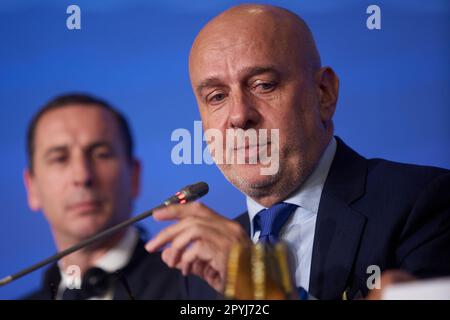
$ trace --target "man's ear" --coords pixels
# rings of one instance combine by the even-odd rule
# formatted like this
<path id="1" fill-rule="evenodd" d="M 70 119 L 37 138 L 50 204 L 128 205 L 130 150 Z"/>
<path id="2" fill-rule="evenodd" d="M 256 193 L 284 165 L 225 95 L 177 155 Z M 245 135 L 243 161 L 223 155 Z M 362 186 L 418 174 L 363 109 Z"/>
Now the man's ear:
<path id="1" fill-rule="evenodd" d="M 131 171 L 132 177 L 131 175 L 132 182 L 131 180 L 132 186 L 131 184 L 132 190 L 132 194 L 133 198 L 137 198 L 140 192 L 141 169 L 141 164 L 139 160 L 135 158 L 132 161 L 132 168 L 131 166 L 132 173 Z"/>
<path id="2" fill-rule="evenodd" d="M 319 93 L 319 101 L 321 117 L 324 124 L 326 127 L 331 121 L 335 111 L 338 98 L 339 88 L 339 79 L 331 67 L 322 67 L 316 74 L 316 81 Z"/>
<path id="3" fill-rule="evenodd" d="M 35 211 L 41 210 L 41 205 L 37 189 L 35 178 L 29 169 L 25 169 L 23 173 L 23 177 L 25 186 L 27 191 L 27 196 L 28 204 L 31 209 Z"/>

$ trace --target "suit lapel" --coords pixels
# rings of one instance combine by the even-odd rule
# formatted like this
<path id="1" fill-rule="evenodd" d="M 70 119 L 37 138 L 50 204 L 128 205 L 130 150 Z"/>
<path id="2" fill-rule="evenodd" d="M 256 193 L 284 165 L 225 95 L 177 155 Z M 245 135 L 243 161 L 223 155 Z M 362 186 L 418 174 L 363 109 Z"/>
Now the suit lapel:
<path id="1" fill-rule="evenodd" d="M 366 221 L 366 217 L 353 209 L 350 204 L 359 198 L 364 192 L 367 167 L 366 160 L 348 147 L 337 137 L 338 144 L 336 154 L 331 167 L 322 194 L 316 224 L 312 258 L 309 290 L 310 294 L 320 299 L 339 299 L 346 288 L 347 282 L 355 260 L 360 240 Z"/>
<path id="2" fill-rule="evenodd" d="M 347 280 L 352 267 L 366 219 L 364 216 L 351 209 L 346 203 L 332 195 L 323 195 L 317 219 L 312 258 L 309 292 L 314 296 L 323 299 L 333 299 L 340 298 L 346 287 Z"/>
<path id="3" fill-rule="evenodd" d="M 249 237 L 251 238 L 252 235 L 250 233 L 250 221 L 249 216 L 247 211 L 245 212 L 234 219 L 236 221 L 241 225 L 246 232 Z"/>
<path id="4" fill-rule="evenodd" d="M 44 277 L 43 283 L 42 296 L 38 298 L 40 299 L 49 300 L 55 300 L 56 298 L 57 293 L 61 278 L 60 272 L 57 263 L 53 263 L 46 271 Z"/>
<path id="5" fill-rule="evenodd" d="M 145 257 L 148 253 L 145 251 L 144 246 L 145 244 L 142 239 L 139 239 L 129 263 L 123 269 L 118 271 L 114 295 L 114 300 L 127 300 L 131 299 L 130 294 L 136 299 L 141 296 L 141 294 L 148 284 L 147 280 L 142 278 L 135 272 L 138 265 Z M 127 289 L 127 285 L 131 292 L 129 293 Z"/>

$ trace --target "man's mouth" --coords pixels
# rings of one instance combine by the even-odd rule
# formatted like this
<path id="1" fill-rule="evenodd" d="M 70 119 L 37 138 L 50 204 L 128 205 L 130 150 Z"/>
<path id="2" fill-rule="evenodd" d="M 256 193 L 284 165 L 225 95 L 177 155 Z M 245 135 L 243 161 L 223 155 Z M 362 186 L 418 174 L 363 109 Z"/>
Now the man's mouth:
<path id="1" fill-rule="evenodd" d="M 240 147 L 233 148 L 233 152 L 237 158 L 234 159 L 235 163 L 237 160 L 237 164 L 257 164 L 262 155 L 265 154 L 267 149 L 270 144 L 270 141 L 269 143 L 259 144 L 248 144 L 244 146 Z M 238 159 L 239 158 L 244 161 L 244 163 L 240 163 Z"/>
<path id="2" fill-rule="evenodd" d="M 93 200 L 88 200 L 90 201 L 83 201 L 72 204 L 68 206 L 68 211 L 76 213 L 87 213 L 97 211 L 100 207 L 102 202 Z"/>
<path id="3" fill-rule="evenodd" d="M 234 150 L 236 151 L 245 150 L 258 149 L 258 150 L 266 147 L 271 144 L 270 143 L 269 141 L 268 143 L 262 144 L 251 144 L 253 145 L 248 144 L 244 146 L 239 147 L 235 147 Z"/>

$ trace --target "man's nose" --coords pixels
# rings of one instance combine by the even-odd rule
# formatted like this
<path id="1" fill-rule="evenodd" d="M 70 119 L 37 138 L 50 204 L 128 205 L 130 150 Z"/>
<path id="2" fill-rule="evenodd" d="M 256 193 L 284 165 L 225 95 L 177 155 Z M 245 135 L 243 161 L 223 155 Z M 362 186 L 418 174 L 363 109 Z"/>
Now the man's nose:
<path id="1" fill-rule="evenodd" d="M 229 117 L 229 127 L 236 129 L 243 129 L 245 130 L 256 127 L 261 117 L 256 108 L 256 102 L 252 100 L 252 98 L 247 96 L 244 92 L 239 92 L 234 95 L 232 99 Z"/>
<path id="2" fill-rule="evenodd" d="M 72 162 L 72 176 L 73 182 L 75 186 L 86 187 L 92 186 L 93 182 L 93 178 L 92 165 L 89 160 L 83 157 L 76 158 Z"/>

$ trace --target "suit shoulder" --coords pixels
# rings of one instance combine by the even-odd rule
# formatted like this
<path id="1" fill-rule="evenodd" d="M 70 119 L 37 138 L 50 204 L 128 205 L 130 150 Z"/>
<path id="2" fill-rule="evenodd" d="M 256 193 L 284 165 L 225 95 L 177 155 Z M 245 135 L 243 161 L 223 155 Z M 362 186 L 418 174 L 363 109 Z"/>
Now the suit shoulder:
<path id="1" fill-rule="evenodd" d="M 436 180 L 450 180 L 450 170 L 438 167 L 410 164 L 402 163 L 376 158 L 373 159 L 368 159 L 368 175 L 369 181 L 381 183 L 388 188 L 402 188 L 399 190 L 422 190 L 427 185 L 434 182 Z"/>
<path id="2" fill-rule="evenodd" d="M 151 253 L 145 252 L 141 257 L 137 266 L 134 272 L 141 273 L 142 271 L 142 277 L 149 278 L 154 278 L 156 274 L 160 278 L 168 277 L 172 277 L 176 278 L 181 281 L 182 275 L 175 269 L 169 268 L 162 260 L 161 256 L 161 252 L 155 252 Z"/>

